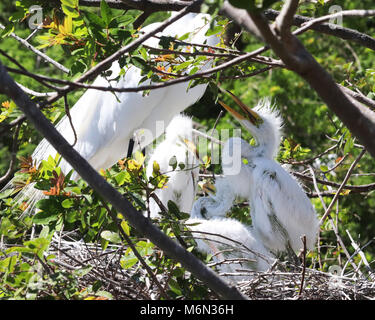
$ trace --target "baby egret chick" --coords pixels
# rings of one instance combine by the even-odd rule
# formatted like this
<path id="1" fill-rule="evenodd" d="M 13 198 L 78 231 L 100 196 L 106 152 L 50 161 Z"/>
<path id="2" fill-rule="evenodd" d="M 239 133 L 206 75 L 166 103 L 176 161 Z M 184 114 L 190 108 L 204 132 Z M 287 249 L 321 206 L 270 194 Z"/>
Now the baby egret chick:
<path id="1" fill-rule="evenodd" d="M 190 213 L 196 192 L 199 173 L 199 163 L 196 154 L 191 145 L 193 140 L 192 131 L 193 127 L 191 118 L 183 115 L 177 115 L 172 120 L 166 129 L 165 140 L 158 145 L 151 156 L 146 169 L 147 177 L 152 180 L 155 161 L 160 166 L 160 173 L 167 175 L 169 179 L 163 189 L 157 189 L 155 192 L 156 195 L 166 208 L 169 200 L 175 202 L 181 212 Z M 151 198 L 149 208 L 151 217 L 158 217 L 161 210 L 155 200 Z M 183 163 L 183 169 L 179 166 Z M 172 166 L 174 162 L 175 170 Z"/>
<path id="2" fill-rule="evenodd" d="M 216 218 L 208 220 L 198 216 L 192 216 L 186 223 L 191 231 L 194 238 L 197 244 L 197 250 L 205 254 L 211 254 L 213 257 L 213 262 L 217 264 L 217 268 L 220 273 L 240 274 L 237 276 L 232 276 L 228 279 L 236 281 L 247 280 L 252 277 L 252 273 L 241 272 L 237 270 L 267 271 L 274 261 L 274 257 L 264 246 L 261 241 L 253 231 L 252 228 L 246 226 L 237 220 L 225 218 Z"/>
<path id="3" fill-rule="evenodd" d="M 194 202 L 193 207 L 191 212 L 191 216 L 199 217 L 200 216 L 204 217 L 205 219 L 209 219 L 217 217 L 225 217 L 226 214 L 231 208 L 235 199 L 235 194 L 232 187 L 225 178 L 217 178 L 214 186 L 215 190 L 215 194 L 212 194 L 206 197 L 201 197 Z"/>
<path id="4" fill-rule="evenodd" d="M 228 140 L 224 148 L 223 155 L 240 151 L 242 158 L 246 158 L 247 164 L 241 163 L 240 174 L 229 174 L 231 166 L 223 166 L 223 171 L 235 193 L 248 198 L 253 227 L 266 247 L 273 253 L 282 252 L 297 252 L 302 246 L 301 236 L 306 235 L 307 249 L 313 249 L 318 231 L 318 220 L 314 209 L 310 201 L 295 178 L 290 175 L 279 163 L 274 160 L 280 143 L 281 129 L 281 119 L 278 113 L 272 110 L 269 100 L 261 101 L 252 111 L 236 97 L 230 93 L 235 102 L 240 106 L 241 111 L 237 112 L 225 104 L 220 102 L 222 106 L 230 112 L 241 124 L 247 130 L 251 133 L 256 141 L 256 146 L 251 146 L 241 138 L 233 138 Z"/>

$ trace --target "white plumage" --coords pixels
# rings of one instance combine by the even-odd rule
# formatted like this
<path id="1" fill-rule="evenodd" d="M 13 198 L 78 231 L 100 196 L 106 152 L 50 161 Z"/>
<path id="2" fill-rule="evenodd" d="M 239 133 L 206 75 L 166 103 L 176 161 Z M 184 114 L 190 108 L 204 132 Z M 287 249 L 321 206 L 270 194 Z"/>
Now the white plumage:
<path id="1" fill-rule="evenodd" d="M 222 105 L 236 117 L 243 127 L 249 130 L 258 144 L 253 147 L 240 138 L 232 138 L 227 141 L 224 148 L 231 154 L 235 148 L 241 151 L 241 156 L 247 160 L 247 164 L 241 163 L 241 172 L 236 175 L 226 174 L 231 168 L 223 167 L 224 174 L 234 193 L 247 198 L 249 202 L 253 228 L 265 246 L 274 253 L 293 250 L 295 252 L 303 247 L 301 237 L 305 234 L 308 249 L 312 249 L 315 243 L 318 229 L 318 220 L 314 209 L 310 201 L 295 178 L 282 168 L 274 159 L 279 146 L 281 133 L 281 119 L 278 113 L 272 110 L 269 100 L 264 100 L 252 110 L 240 102 L 236 101 L 240 106 L 242 110 L 241 114 L 222 103 Z"/>
<path id="2" fill-rule="evenodd" d="M 266 249 L 257 235 L 251 227 L 246 226 L 237 220 L 225 218 L 214 218 L 207 220 L 197 215 L 190 218 L 186 223 L 188 225 L 197 244 L 197 250 L 203 253 L 213 255 L 213 262 L 218 263 L 217 270 L 222 273 L 239 274 L 230 276 L 229 280 L 237 281 L 250 279 L 252 275 L 251 271 L 267 271 L 274 261 L 273 255 Z"/>
<path id="3" fill-rule="evenodd" d="M 193 126 L 191 118 L 183 115 L 177 115 L 172 120 L 166 130 L 165 140 L 157 146 L 149 160 L 146 171 L 147 177 L 152 178 L 153 169 L 153 165 L 155 161 L 159 164 L 160 172 L 168 176 L 168 181 L 164 188 L 155 190 L 155 194 L 166 208 L 169 200 L 175 202 L 181 212 L 189 213 L 193 203 L 195 195 L 199 172 L 199 163 L 195 153 L 189 146 L 193 141 L 193 137 L 192 132 Z M 159 216 L 160 209 L 157 203 L 151 197 L 150 202 L 150 216 L 155 217 Z M 176 168 L 174 171 L 169 162 L 174 156 L 176 161 Z M 183 170 L 177 165 L 181 163 L 184 164 Z"/>
<path id="4" fill-rule="evenodd" d="M 127 154 L 129 141 L 133 136 L 134 132 L 139 129 L 144 129 L 153 134 L 144 136 L 140 145 L 136 143 L 135 148 L 144 147 L 164 132 L 156 130 L 155 121 L 163 121 L 166 126 L 175 115 L 194 103 L 202 96 L 206 89 L 205 83 L 198 85 L 188 90 L 188 82 L 154 90 L 144 97 L 142 92 L 131 92 L 117 93 L 105 92 L 92 89 L 87 90 L 70 110 L 78 140 L 74 147 L 96 170 L 109 168 Z M 162 33 L 158 33 L 157 36 L 164 36 L 179 37 L 191 31 L 191 42 L 201 44 L 216 45 L 219 41 L 217 35 L 205 36 L 209 27 L 210 15 L 189 13 L 166 28 Z M 128 67 L 125 74 L 115 81 L 110 79 L 114 79 L 119 75 L 120 69 L 118 62 L 114 62 L 110 69 L 112 73 L 109 79 L 100 76 L 94 81 L 93 85 L 100 86 L 111 86 L 115 88 L 132 87 L 138 86 L 141 78 L 141 70 L 134 66 Z M 36 148 L 32 156 L 38 163 L 50 155 L 54 157 L 56 153 L 55 149 L 44 139 Z M 30 197 L 30 205 L 29 209 L 33 207 L 35 201 L 42 197 L 42 193 L 34 189 L 32 183 L 20 192 L 17 198 L 20 202 Z M 58 130 L 70 143 L 74 143 L 74 134 L 66 115 L 56 126 Z M 65 174 L 70 171 L 71 166 L 63 159 L 59 165 Z M 159 39 L 151 38 L 144 43 L 150 46 L 158 47 Z M 143 28 L 144 33 L 154 29 L 161 23 L 155 23 Z M 200 68 L 202 69 L 209 68 L 212 64 L 211 60 Z M 142 84 L 150 84 L 149 81 Z M 76 174 L 71 178 L 77 178 Z"/>
<path id="5" fill-rule="evenodd" d="M 230 210 L 233 205 L 236 196 L 233 189 L 231 185 L 229 185 L 227 179 L 223 178 L 217 178 L 215 184 L 215 194 L 205 197 L 201 197 L 194 202 L 191 212 L 191 217 L 198 217 L 202 216 L 206 219 L 209 219 L 219 217 L 224 217 Z"/>

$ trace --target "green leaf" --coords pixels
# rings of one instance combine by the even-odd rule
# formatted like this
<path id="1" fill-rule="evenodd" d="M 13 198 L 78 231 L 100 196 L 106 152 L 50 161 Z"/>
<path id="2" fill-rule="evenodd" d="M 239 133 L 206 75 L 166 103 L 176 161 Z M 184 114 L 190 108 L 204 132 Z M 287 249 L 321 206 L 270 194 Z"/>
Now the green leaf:
<path id="1" fill-rule="evenodd" d="M 154 177 L 160 174 L 160 166 L 157 161 L 154 161 L 153 164 L 153 175 Z"/>
<path id="2" fill-rule="evenodd" d="M 180 64 L 174 68 L 174 71 L 177 72 L 188 67 L 189 66 L 195 61 L 191 60 L 190 61 L 186 61 Z"/>
<path id="3" fill-rule="evenodd" d="M 172 291 L 179 296 L 182 295 L 182 292 L 180 287 L 178 283 L 174 279 L 170 279 L 170 281 L 168 283 L 169 286 Z"/>
<path id="4" fill-rule="evenodd" d="M 121 186 L 127 181 L 129 181 L 130 177 L 129 173 L 126 171 L 122 171 L 120 172 L 116 175 L 114 177 L 115 180 L 119 186 Z"/>
<path id="5" fill-rule="evenodd" d="M 78 1 L 80 0 L 61 0 L 61 7 L 63 11 L 66 15 L 72 17 L 70 18 L 75 18 L 79 17 L 78 5 Z"/>
<path id="6" fill-rule="evenodd" d="M 101 15 L 107 27 L 109 25 L 112 19 L 112 14 L 111 10 L 109 6 L 106 2 L 105 0 L 102 0 L 100 5 L 101 11 Z"/>
<path id="7" fill-rule="evenodd" d="M 209 31 L 208 29 L 205 35 L 208 36 L 214 35 L 222 31 L 223 29 L 223 27 L 219 25 L 211 29 L 210 27 Z"/>
<path id="8" fill-rule="evenodd" d="M 127 221 L 123 220 L 121 222 L 121 226 L 126 235 L 130 236 L 130 229 L 128 224 Z"/>
<path id="9" fill-rule="evenodd" d="M 73 274 L 79 277 L 82 277 L 86 275 L 91 271 L 93 267 L 89 265 L 90 266 L 87 266 L 74 270 Z"/>
<path id="10" fill-rule="evenodd" d="M 50 222 L 58 220 L 58 216 L 57 214 L 41 211 L 34 215 L 33 219 L 33 223 L 43 225 L 50 223 Z"/>
<path id="11" fill-rule="evenodd" d="M 4 30 L 1 31 L 0 36 L 2 38 L 6 37 L 14 31 L 14 26 L 13 24 L 9 24 L 5 26 Z"/>
<path id="12" fill-rule="evenodd" d="M 128 269 L 135 265 L 138 261 L 138 258 L 133 255 L 135 254 L 130 254 L 132 255 L 129 255 L 120 260 L 120 264 L 123 269 Z"/>
<path id="13" fill-rule="evenodd" d="M 113 243 L 119 243 L 121 242 L 121 238 L 120 237 L 117 233 L 107 230 L 103 231 L 100 234 L 102 238 Z"/>
<path id="14" fill-rule="evenodd" d="M 41 256 L 43 253 L 47 248 L 50 242 L 45 238 L 37 238 L 32 240 L 24 242 L 24 245 L 28 248 L 32 250 L 33 252 L 39 256 Z"/>
<path id="15" fill-rule="evenodd" d="M 74 203 L 74 200 L 70 198 L 69 198 L 67 199 L 66 199 L 61 203 L 62 207 L 67 209 L 72 207 Z"/>
<path id="16" fill-rule="evenodd" d="M 97 15 L 93 13 L 89 12 L 85 12 L 85 15 L 90 24 L 91 24 L 100 28 L 103 29 L 106 27 L 106 24 L 104 20 Z"/>
<path id="17" fill-rule="evenodd" d="M 69 6 L 74 8 L 78 7 L 79 0 L 61 0 L 61 3 L 64 5 Z"/>

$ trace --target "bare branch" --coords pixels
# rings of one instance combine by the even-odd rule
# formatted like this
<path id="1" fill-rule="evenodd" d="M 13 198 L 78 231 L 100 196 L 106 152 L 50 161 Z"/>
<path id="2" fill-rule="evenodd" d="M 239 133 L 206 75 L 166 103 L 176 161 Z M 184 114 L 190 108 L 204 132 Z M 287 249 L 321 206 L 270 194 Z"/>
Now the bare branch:
<path id="1" fill-rule="evenodd" d="M 329 214 L 334 204 L 338 198 L 342 190 L 349 179 L 352 173 L 352 172 L 357 164 L 366 152 L 366 149 L 363 149 L 360 153 L 359 155 L 351 165 L 342 183 L 337 191 L 336 195 L 335 195 L 330 204 L 326 210 L 319 223 L 321 225 Z"/>
<path id="2" fill-rule="evenodd" d="M 335 18 L 340 17 L 346 16 L 349 17 L 359 17 L 374 16 L 375 14 L 375 10 L 345 10 L 347 11 L 342 11 L 328 15 L 313 19 L 309 21 L 304 23 L 297 34 L 299 34 L 312 27 L 316 25 Z"/>
<path id="3" fill-rule="evenodd" d="M 328 23 L 321 23 L 323 24 L 312 25 L 309 29 L 325 34 L 337 37 L 346 40 L 352 41 L 357 43 L 365 47 L 375 50 L 375 39 L 368 35 L 355 30 L 343 27 L 339 25 Z M 293 21 L 293 25 L 301 26 L 305 23 L 314 19 L 312 18 L 306 17 L 299 15 L 295 15 Z M 265 17 L 270 20 L 275 20 L 280 12 L 272 9 L 268 9 L 264 11 Z"/>
<path id="4" fill-rule="evenodd" d="M 375 183 L 370 183 L 372 184 L 358 185 L 347 185 L 343 186 L 342 190 L 349 190 L 353 193 L 366 193 L 375 190 Z M 316 179 L 319 184 L 330 186 L 337 188 L 338 188 L 342 185 L 337 183 L 329 181 L 322 180 L 318 178 Z M 301 179 L 307 181 L 313 182 L 313 178 L 309 176 L 298 172 L 292 172 L 292 174 Z"/>
<path id="5" fill-rule="evenodd" d="M 22 38 L 13 33 L 11 33 L 10 36 L 17 40 L 19 42 L 31 51 L 35 53 L 35 54 L 39 56 L 43 59 L 48 63 L 52 64 L 54 66 L 58 69 L 68 74 L 69 73 L 69 69 L 68 69 L 42 52 L 41 51 L 37 49 L 28 42 Z M 5 27 L 1 24 L 0 23 L 0 28 L 3 29 L 5 29 Z"/>

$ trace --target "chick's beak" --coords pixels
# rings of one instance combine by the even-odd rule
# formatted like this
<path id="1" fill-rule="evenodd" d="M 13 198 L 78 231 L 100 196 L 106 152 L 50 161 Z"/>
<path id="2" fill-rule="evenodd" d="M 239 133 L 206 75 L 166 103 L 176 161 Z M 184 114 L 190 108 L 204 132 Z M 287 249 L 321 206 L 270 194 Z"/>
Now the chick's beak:
<path id="1" fill-rule="evenodd" d="M 246 120 L 250 121 L 253 125 L 257 126 L 263 122 L 263 121 L 259 114 L 254 111 L 247 106 L 237 97 L 234 94 L 227 90 L 224 91 L 229 94 L 229 95 L 241 109 L 241 112 L 238 112 L 233 109 L 221 101 L 218 101 L 223 108 L 224 108 L 233 115 L 236 119 L 241 120 Z"/>
<path id="2" fill-rule="evenodd" d="M 198 150 L 196 144 L 192 141 L 188 139 L 183 139 L 183 141 L 187 147 L 188 150 L 198 158 L 196 159 L 199 159 L 199 155 Z"/>

